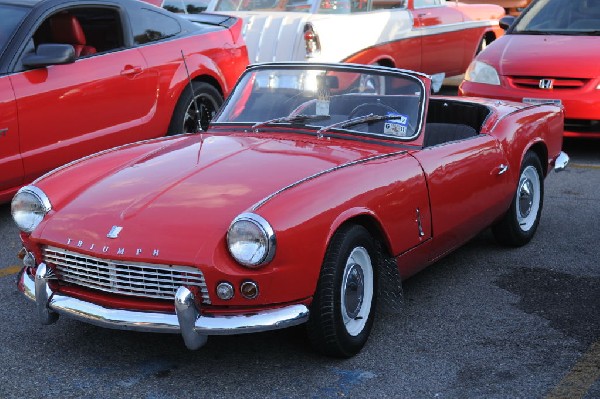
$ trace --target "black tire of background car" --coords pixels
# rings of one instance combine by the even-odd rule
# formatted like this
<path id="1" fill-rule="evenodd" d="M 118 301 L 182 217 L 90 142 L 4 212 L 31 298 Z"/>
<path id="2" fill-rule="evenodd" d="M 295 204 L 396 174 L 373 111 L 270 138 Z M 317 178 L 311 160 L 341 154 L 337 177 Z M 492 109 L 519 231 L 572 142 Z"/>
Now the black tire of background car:
<path id="1" fill-rule="evenodd" d="M 365 344 L 372 328 L 377 300 L 378 274 L 381 263 L 381 255 L 371 236 L 363 226 L 350 224 L 341 227 L 333 236 L 326 252 L 315 294 L 310 309 L 310 316 L 307 326 L 308 336 L 311 343 L 316 350 L 326 355 L 344 358 L 351 357 L 360 351 Z M 343 322 L 341 304 L 341 289 L 346 262 L 353 250 L 360 247 L 365 248 L 370 256 L 373 269 L 373 296 L 367 320 L 361 332 L 354 336 L 349 334 Z"/>
<path id="2" fill-rule="evenodd" d="M 199 106 L 201 126 L 204 131 L 207 129 L 210 122 L 223 103 L 223 97 L 215 87 L 208 83 L 195 81 L 191 83 L 196 101 L 196 105 L 194 103 L 190 87 L 189 85 L 184 89 L 178 101 L 173 113 L 168 130 L 168 135 L 172 135 L 184 133 L 197 132 L 198 126 L 195 105 Z"/>
<path id="3" fill-rule="evenodd" d="M 502 219 L 491 228 L 497 241 L 504 245 L 516 247 L 522 246 L 528 243 L 533 237 L 537 229 L 540 219 L 543 205 L 544 193 L 544 180 L 541 163 L 537 155 L 529 150 L 524 157 L 520 171 L 516 192 L 510 207 L 508 211 Z M 519 224 L 517 212 L 517 204 L 520 188 L 520 184 L 524 171 L 529 167 L 533 167 L 538 176 L 539 184 L 539 205 L 533 225 L 525 231 Z"/>

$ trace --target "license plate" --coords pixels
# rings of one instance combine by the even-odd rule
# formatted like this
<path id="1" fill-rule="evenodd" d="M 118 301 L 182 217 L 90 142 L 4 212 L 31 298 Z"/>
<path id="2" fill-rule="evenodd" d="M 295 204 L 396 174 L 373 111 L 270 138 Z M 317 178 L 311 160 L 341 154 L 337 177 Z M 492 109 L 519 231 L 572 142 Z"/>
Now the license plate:
<path id="1" fill-rule="evenodd" d="M 523 102 L 525 103 L 538 105 L 541 104 L 548 104 L 558 105 L 562 105 L 562 103 L 560 99 L 552 99 L 532 98 L 523 98 Z"/>

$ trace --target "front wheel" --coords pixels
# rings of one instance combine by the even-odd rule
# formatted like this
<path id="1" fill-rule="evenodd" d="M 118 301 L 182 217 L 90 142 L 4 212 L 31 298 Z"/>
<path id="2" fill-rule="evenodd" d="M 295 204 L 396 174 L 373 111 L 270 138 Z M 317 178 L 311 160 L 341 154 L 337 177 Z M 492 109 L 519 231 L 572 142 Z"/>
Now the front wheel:
<path id="1" fill-rule="evenodd" d="M 532 152 L 528 152 L 525 156 L 522 164 L 516 192 L 508 212 L 492 229 L 494 235 L 499 242 L 506 245 L 515 246 L 522 246 L 529 242 L 533 237 L 537 229 L 541 215 L 544 191 L 542 170 L 541 163 L 537 155 Z"/>
<path id="2" fill-rule="evenodd" d="M 372 327 L 377 296 L 377 277 L 376 273 L 381 257 L 373 240 L 365 228 L 358 225 L 343 226 L 333 237 L 325 256 L 315 294 L 310 310 L 310 317 L 307 325 L 309 339 L 317 350 L 327 355 L 339 357 L 350 357 L 359 352 L 366 343 Z"/>
<path id="3" fill-rule="evenodd" d="M 209 124 L 223 102 L 223 98 L 217 89 L 209 83 L 201 82 L 191 82 L 191 90 L 189 85 L 184 89 L 178 101 L 172 116 L 168 131 L 169 135 L 185 133 L 192 133 L 207 130 Z"/>

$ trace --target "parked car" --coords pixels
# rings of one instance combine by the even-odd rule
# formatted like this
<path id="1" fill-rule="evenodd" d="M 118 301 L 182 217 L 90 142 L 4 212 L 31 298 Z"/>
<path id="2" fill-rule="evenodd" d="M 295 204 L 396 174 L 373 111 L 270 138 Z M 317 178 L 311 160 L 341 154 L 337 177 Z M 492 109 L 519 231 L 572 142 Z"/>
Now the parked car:
<path id="1" fill-rule="evenodd" d="M 133 0 L 96 0 L 90 1 L 48 0 L 2 1 L 0 5 L 2 23 L 0 27 L 0 171 L 0 203 L 9 200 L 20 187 L 49 170 L 70 161 L 97 151 L 135 141 L 197 130 L 199 125 L 205 127 L 248 63 L 247 52 L 241 33 L 242 22 L 235 18 L 218 16 L 219 24 L 194 24 L 153 6 Z"/>
<path id="2" fill-rule="evenodd" d="M 206 10 L 238 16 L 244 20 L 244 31 L 251 62 L 292 61 L 331 62 L 344 62 L 364 64 L 374 64 L 409 69 L 436 75 L 436 80 L 441 83 L 442 77 L 463 74 L 477 51 L 504 33 L 497 22 L 505 14 L 501 7 L 493 5 L 468 5 L 442 0 L 259 0 L 212 0 Z"/>
<path id="3" fill-rule="evenodd" d="M 460 2 L 470 4 L 478 4 L 483 3 L 496 4 L 502 6 L 505 10 L 507 15 L 517 16 L 530 4 L 532 0 L 460 0 Z"/>
<path id="4" fill-rule="evenodd" d="M 35 303 L 42 324 L 53 323 L 60 314 L 109 328 L 180 333 L 189 349 L 201 348 L 209 335 L 237 334 L 276 329 L 305 323 L 311 343 L 324 354 L 344 357 L 354 355 L 364 346 L 373 323 L 376 303 L 382 287 L 398 287 L 401 281 L 458 247 L 489 225 L 500 242 L 518 247 L 531 241 L 540 221 L 545 178 L 551 170 L 565 168 L 568 157 L 561 152 L 563 109 L 553 105 L 530 106 L 482 99 L 430 98 L 430 78 L 424 74 L 383 67 L 348 64 L 277 63 L 249 66 L 206 133 L 158 139 L 100 153 L 53 172 L 21 189 L 12 200 L 12 216 L 22 232 L 24 268 L 19 278 L 19 289 Z M 373 78 L 384 82 L 377 91 L 364 83 Z"/>
<path id="5" fill-rule="evenodd" d="M 508 29 L 507 34 L 484 51 L 471 64 L 459 89 L 459 94 L 465 96 L 478 96 L 524 102 L 534 104 L 549 102 L 565 107 L 564 135 L 570 137 L 581 137 L 600 138 L 600 116 L 598 111 L 600 106 L 600 55 L 590 50 L 600 45 L 600 0 L 545 0 L 534 2 Z"/>

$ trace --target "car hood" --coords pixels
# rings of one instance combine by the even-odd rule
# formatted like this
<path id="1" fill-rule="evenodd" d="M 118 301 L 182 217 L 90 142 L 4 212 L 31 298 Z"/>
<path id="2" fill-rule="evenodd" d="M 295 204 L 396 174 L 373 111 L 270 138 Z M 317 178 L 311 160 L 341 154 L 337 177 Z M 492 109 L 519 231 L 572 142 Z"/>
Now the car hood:
<path id="1" fill-rule="evenodd" d="M 333 140 L 321 140 L 312 137 L 296 136 L 296 140 L 286 139 L 277 134 L 260 136 L 191 136 L 184 140 L 178 139 L 166 145 L 130 160 L 115 168 L 112 164 L 116 157 L 123 157 L 119 150 L 103 155 L 92 162 L 83 162 L 39 182 L 38 186 L 47 192 L 76 191 L 55 207 L 34 235 L 38 240 L 103 257 L 125 256 L 147 261 L 158 250 L 161 258 L 184 264 L 197 259 L 197 254 L 206 248 L 204 255 L 224 246 L 225 236 L 229 225 L 235 217 L 269 195 L 301 179 L 342 164 L 378 154 L 383 147 L 345 141 L 343 146 Z M 75 177 L 98 175 L 78 187 L 68 185 Z M 116 238 L 106 237 L 114 225 L 122 228 Z M 99 166 L 110 169 L 105 172 L 98 172 Z M 290 212 L 295 207 L 290 203 Z"/>
<path id="2" fill-rule="evenodd" d="M 600 54 L 588 50 L 596 47 L 599 43 L 598 37 L 586 36 L 534 35 L 511 34 L 502 37 L 490 45 L 478 58 L 496 67 L 501 75 L 508 76 L 540 76 L 590 78 L 596 78 L 600 73 Z"/>

